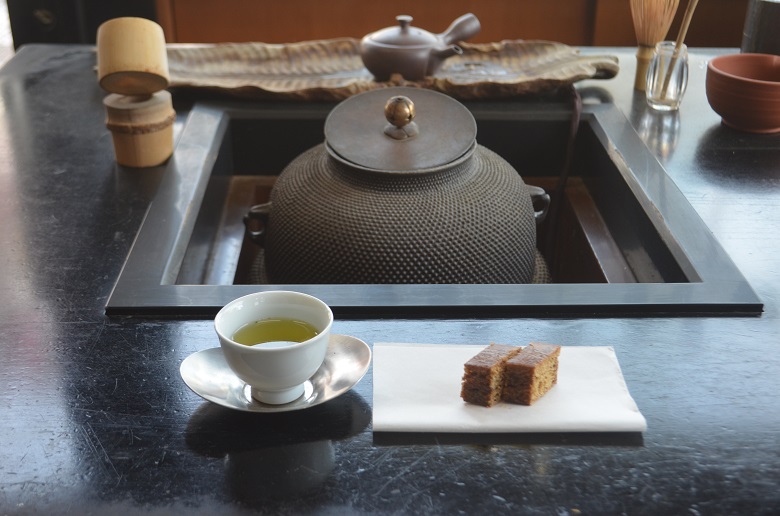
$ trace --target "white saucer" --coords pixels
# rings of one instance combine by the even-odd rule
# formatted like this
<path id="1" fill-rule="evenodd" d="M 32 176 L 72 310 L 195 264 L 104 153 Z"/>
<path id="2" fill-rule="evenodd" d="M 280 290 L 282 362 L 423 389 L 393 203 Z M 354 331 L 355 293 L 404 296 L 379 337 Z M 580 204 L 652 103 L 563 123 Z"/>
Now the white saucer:
<path id="1" fill-rule="evenodd" d="M 269 405 L 254 400 L 251 396 L 251 387 L 238 378 L 229 367 L 220 348 L 212 348 L 194 353 L 186 358 L 180 366 L 180 373 L 184 381 L 191 390 L 206 400 L 225 407 L 242 411 L 270 413 L 306 409 L 333 399 L 348 391 L 360 381 L 368 369 L 371 361 L 371 350 L 365 342 L 352 336 L 331 334 L 325 360 L 320 369 L 304 384 L 305 392 L 301 397 L 289 403 L 281 405 Z"/>

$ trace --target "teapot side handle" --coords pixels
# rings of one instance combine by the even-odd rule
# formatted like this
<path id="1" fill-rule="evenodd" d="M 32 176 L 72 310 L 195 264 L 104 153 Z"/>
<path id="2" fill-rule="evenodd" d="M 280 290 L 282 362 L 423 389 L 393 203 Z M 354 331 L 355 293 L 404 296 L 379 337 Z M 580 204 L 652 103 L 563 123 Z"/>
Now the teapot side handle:
<path id="1" fill-rule="evenodd" d="M 445 45 L 449 45 L 467 40 L 477 35 L 481 29 L 481 25 L 477 17 L 471 13 L 467 13 L 458 18 L 442 33 L 438 35 L 441 40 Z"/>

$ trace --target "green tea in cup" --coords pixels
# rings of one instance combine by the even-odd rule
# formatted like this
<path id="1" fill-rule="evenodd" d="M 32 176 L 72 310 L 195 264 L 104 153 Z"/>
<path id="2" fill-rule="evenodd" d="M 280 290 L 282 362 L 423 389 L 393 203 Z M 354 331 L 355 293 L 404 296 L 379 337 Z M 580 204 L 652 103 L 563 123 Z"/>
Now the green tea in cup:
<path id="1" fill-rule="evenodd" d="M 310 324 L 300 320 L 279 318 L 271 318 L 251 322 L 240 327 L 232 336 L 232 340 L 238 343 L 249 346 L 264 345 L 264 347 L 282 347 L 308 340 L 316 336 L 319 332 Z"/>

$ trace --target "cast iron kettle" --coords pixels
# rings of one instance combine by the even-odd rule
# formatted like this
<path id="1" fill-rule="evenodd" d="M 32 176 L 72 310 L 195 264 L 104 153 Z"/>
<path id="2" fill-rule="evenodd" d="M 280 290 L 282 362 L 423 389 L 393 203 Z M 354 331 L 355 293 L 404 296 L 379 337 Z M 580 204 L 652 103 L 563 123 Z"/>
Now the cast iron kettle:
<path id="1" fill-rule="evenodd" d="M 411 81 L 420 80 L 436 71 L 446 58 L 463 52 L 455 43 L 464 41 L 479 33 L 481 26 L 475 15 L 468 13 L 455 20 L 446 31 L 440 34 L 434 34 L 411 25 L 412 17 L 407 15 L 396 16 L 398 26 L 389 27 L 369 34 L 362 38 L 360 45 L 361 58 L 365 66 L 375 77 L 379 81 L 387 81 L 393 73 L 401 74 L 404 79 Z"/>
<path id="2" fill-rule="evenodd" d="M 254 240 L 264 247 L 264 269 L 268 283 L 299 284 L 337 283 L 350 284 L 387 283 L 425 284 L 438 283 L 531 283 L 537 270 L 536 223 L 547 208 L 535 213 L 530 194 L 550 202 L 542 189 L 526 186 L 519 174 L 501 157 L 476 142 L 476 122 L 467 108 L 449 96 L 430 90 L 411 88 L 387 88 L 364 93 L 348 98 L 332 110 L 325 123 L 325 142 L 301 154 L 282 171 L 273 187 L 268 203 L 252 206 L 247 216 L 247 228 L 254 228 L 260 219 L 262 228 L 250 232 Z"/>

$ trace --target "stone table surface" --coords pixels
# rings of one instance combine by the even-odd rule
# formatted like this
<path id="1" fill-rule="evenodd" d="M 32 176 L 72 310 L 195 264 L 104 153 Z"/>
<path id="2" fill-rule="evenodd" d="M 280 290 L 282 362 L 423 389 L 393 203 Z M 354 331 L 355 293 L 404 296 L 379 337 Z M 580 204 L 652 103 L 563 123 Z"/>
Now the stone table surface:
<path id="1" fill-rule="evenodd" d="M 352 391 L 333 401 L 305 411 L 282 414 L 246 414 L 211 405 L 192 393 L 179 377 L 179 364 L 191 353 L 218 345 L 211 320 L 105 316 L 104 307 L 165 168 L 137 171 L 116 166 L 101 103 L 105 94 L 96 84 L 92 46 L 32 45 L 22 48 L 0 72 L 0 469 L 0 514 L 189 514 L 300 513 L 633 514 L 777 514 L 780 510 L 780 309 L 780 135 L 750 135 L 728 129 L 708 106 L 703 88 L 707 59 L 726 50 L 692 50 L 690 84 L 673 135 L 655 130 L 666 122 L 646 109 L 642 97 L 631 89 L 634 71 L 633 49 L 606 49 L 620 57 L 622 70 L 615 79 L 580 83 L 614 99 L 766 305 L 761 316 L 654 317 L 363 319 L 337 320 L 332 330 L 367 341 L 469 344 L 541 340 L 568 345 L 613 345 L 630 391 L 649 424 L 643 435 L 512 435 L 453 439 L 446 436 L 380 438 L 372 433 L 372 370 Z"/>

